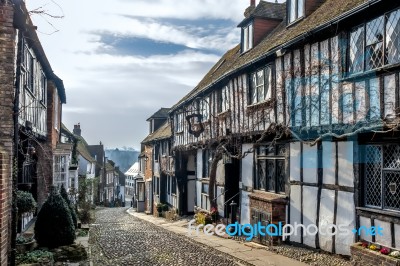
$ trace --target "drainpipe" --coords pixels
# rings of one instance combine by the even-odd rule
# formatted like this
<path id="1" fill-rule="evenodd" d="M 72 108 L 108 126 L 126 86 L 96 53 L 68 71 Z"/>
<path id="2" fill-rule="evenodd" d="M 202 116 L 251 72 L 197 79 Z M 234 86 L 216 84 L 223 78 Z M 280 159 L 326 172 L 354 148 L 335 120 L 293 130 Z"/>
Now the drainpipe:
<path id="1" fill-rule="evenodd" d="M 11 249 L 9 265 L 14 266 L 16 257 L 16 245 L 18 213 L 17 202 L 17 196 L 18 168 L 18 154 L 19 132 L 19 126 L 18 122 L 19 114 L 19 107 L 20 85 L 21 61 L 21 56 L 23 53 L 23 48 L 22 35 L 21 31 L 17 29 L 18 40 L 17 59 L 17 64 L 15 84 L 15 94 L 13 110 L 14 135 L 13 138 L 13 152 L 12 177 L 12 202 L 11 225 Z"/>

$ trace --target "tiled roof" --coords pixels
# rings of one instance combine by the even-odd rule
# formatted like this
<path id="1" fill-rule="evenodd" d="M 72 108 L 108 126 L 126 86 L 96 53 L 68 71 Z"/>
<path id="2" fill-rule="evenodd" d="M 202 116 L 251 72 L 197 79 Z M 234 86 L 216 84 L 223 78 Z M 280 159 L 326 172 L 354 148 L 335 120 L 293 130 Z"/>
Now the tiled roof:
<path id="1" fill-rule="evenodd" d="M 168 113 L 170 110 L 170 108 L 160 108 L 160 109 L 147 119 L 146 121 L 149 121 L 151 119 L 164 118 L 168 118 Z"/>
<path id="2" fill-rule="evenodd" d="M 138 174 L 139 172 L 139 164 L 140 163 L 136 162 L 125 172 L 125 175 L 130 176 L 134 176 Z"/>
<path id="3" fill-rule="evenodd" d="M 148 143 L 159 140 L 170 138 L 172 135 L 170 123 L 167 120 L 161 127 L 151 134 L 150 134 L 141 142 L 144 143 Z"/>
<path id="4" fill-rule="evenodd" d="M 96 162 L 96 161 L 91 155 L 88 149 L 88 145 L 86 141 L 82 136 L 74 135 L 77 140 L 78 140 L 77 145 L 77 150 L 80 155 L 88 161 L 92 162 Z"/>
<path id="5" fill-rule="evenodd" d="M 304 36 L 314 30 L 323 26 L 328 26 L 337 18 L 364 4 L 370 4 L 374 0 L 326 0 L 318 9 L 311 14 L 290 27 L 287 26 L 285 17 L 279 25 L 254 48 L 243 54 L 240 53 L 240 44 L 227 52 L 223 56 L 202 79 L 195 88 L 174 105 L 171 109 L 172 112 L 184 103 L 191 100 L 207 90 L 209 88 L 238 71 L 243 69 L 253 63 L 263 59 L 277 50 L 284 45 L 300 37 Z"/>

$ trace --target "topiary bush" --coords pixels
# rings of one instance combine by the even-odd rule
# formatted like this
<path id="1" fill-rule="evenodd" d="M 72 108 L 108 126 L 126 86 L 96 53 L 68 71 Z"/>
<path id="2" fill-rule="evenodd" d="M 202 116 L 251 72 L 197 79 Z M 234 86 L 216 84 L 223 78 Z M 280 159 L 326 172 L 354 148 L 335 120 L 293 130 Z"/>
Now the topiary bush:
<path id="1" fill-rule="evenodd" d="M 51 187 L 49 197 L 43 205 L 38 214 L 34 230 L 36 242 L 41 246 L 52 248 L 65 245 L 69 245 L 73 243 L 75 238 L 75 226 L 74 226 L 70 210 L 62 196 L 60 195 L 55 187 Z"/>
<path id="2" fill-rule="evenodd" d="M 31 212 L 35 211 L 37 204 L 31 193 L 29 192 L 22 191 L 18 190 L 17 193 L 17 206 L 19 215 L 26 212 Z"/>
<path id="3" fill-rule="evenodd" d="M 68 196 L 68 194 L 62 183 L 60 190 L 60 194 L 66 202 L 69 207 L 71 214 L 72 219 L 75 227 L 76 228 L 78 227 L 77 216 L 75 209 Z"/>

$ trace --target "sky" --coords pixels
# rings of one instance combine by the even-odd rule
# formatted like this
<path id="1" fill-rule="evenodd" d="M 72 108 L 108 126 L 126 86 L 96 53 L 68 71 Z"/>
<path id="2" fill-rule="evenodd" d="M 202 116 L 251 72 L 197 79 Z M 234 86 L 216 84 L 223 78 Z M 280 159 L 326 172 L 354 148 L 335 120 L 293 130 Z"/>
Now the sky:
<path id="1" fill-rule="evenodd" d="M 115 0 L 111 1 L 99 0 L 26 0 L 29 10 L 43 10 L 54 16 L 63 16 L 63 18 L 56 18 L 44 15 L 32 14 L 32 20 L 38 28 L 37 32 L 53 70 L 64 82 L 68 102 L 63 107 L 63 122 L 71 131 L 74 124 L 80 123 L 83 136 L 89 144 L 96 144 L 102 141 L 107 148 L 130 147 L 140 150 L 140 143 L 148 134 L 149 127 L 146 119 L 162 107 L 171 107 L 193 88 L 226 51 L 240 42 L 240 30 L 236 26 L 244 18 L 243 13 L 251 0 Z"/>

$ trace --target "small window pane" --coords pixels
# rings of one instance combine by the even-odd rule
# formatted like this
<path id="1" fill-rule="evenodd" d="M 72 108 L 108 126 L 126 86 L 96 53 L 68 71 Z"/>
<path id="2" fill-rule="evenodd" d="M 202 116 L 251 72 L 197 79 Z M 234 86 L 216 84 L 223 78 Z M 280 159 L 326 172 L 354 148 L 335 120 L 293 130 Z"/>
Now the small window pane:
<path id="1" fill-rule="evenodd" d="M 258 185 L 257 189 L 260 189 L 265 190 L 266 188 L 266 160 L 259 160 L 258 163 Z"/>
<path id="2" fill-rule="evenodd" d="M 366 46 L 380 42 L 383 40 L 383 36 L 384 32 L 383 33 L 384 17 L 382 16 L 371 21 L 366 24 Z"/>
<path id="3" fill-rule="evenodd" d="M 275 160 L 267 160 L 267 189 L 270 191 L 275 191 L 275 171 Z"/>
<path id="4" fill-rule="evenodd" d="M 304 0 L 298 0 L 297 7 L 297 12 L 298 10 L 297 17 L 298 18 L 299 18 L 303 16 L 304 16 Z"/>
<path id="5" fill-rule="evenodd" d="M 388 64 L 400 63 L 400 10 L 397 10 L 387 15 L 386 30 L 386 44 L 387 58 L 386 60 Z"/>
<path id="6" fill-rule="evenodd" d="M 365 155 L 365 205 L 370 206 L 381 207 L 381 180 L 382 158 L 382 150 L 380 146 L 366 146 Z"/>
<path id="7" fill-rule="evenodd" d="M 378 120 L 380 117 L 380 100 L 379 83 L 379 79 L 377 78 L 373 78 L 375 79 L 371 79 L 369 83 L 369 89 L 370 109 L 370 120 Z"/>
<path id="8" fill-rule="evenodd" d="M 350 63 L 349 61 L 350 66 L 349 70 L 350 74 L 353 73 L 357 73 L 363 71 L 364 53 L 364 28 L 365 27 L 361 26 L 351 32 L 350 37 Z"/>
<path id="9" fill-rule="evenodd" d="M 289 16 L 290 18 L 289 22 L 294 22 L 292 21 L 296 20 L 296 0 L 290 0 L 290 9 L 289 13 L 290 12 Z"/>

